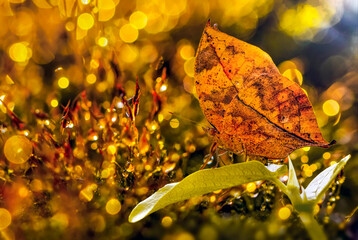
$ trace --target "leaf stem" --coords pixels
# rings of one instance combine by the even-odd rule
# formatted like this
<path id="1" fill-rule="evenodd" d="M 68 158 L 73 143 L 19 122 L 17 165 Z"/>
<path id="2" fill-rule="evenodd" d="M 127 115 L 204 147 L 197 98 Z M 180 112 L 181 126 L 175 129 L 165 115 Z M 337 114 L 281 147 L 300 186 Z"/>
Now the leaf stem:
<path id="1" fill-rule="evenodd" d="M 288 190 L 287 186 L 278 179 L 276 178 L 272 178 L 271 181 L 273 181 L 282 192 L 289 197 L 290 195 L 289 191 Z"/>
<path id="2" fill-rule="evenodd" d="M 311 205 L 302 204 L 302 202 L 297 200 L 299 200 L 299 193 L 294 191 L 290 191 L 290 189 L 283 183 L 279 180 L 280 179 L 275 178 L 271 180 L 278 186 L 278 187 L 282 192 L 288 196 L 297 212 L 299 213 L 299 216 L 305 227 L 309 235 L 312 240 L 326 240 L 327 238 L 324 232 L 322 227 L 316 220 L 313 215 L 313 208 L 309 207 Z"/>
<path id="3" fill-rule="evenodd" d="M 299 214 L 300 218 L 304 225 L 309 235 L 312 240 L 327 240 L 327 236 L 325 234 L 321 225 L 317 222 L 312 213 L 304 212 L 299 212 Z"/>

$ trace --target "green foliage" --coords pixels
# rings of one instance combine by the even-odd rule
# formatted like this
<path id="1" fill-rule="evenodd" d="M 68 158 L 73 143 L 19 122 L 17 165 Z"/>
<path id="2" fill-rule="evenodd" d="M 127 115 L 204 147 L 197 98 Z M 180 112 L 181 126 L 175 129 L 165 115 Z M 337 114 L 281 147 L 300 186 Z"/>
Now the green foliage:
<path id="1" fill-rule="evenodd" d="M 291 201 L 295 210 L 299 213 L 300 217 L 312 239 L 324 239 L 326 238 L 321 228 L 314 218 L 313 210 L 315 205 L 323 196 L 338 174 L 349 160 L 350 154 L 339 162 L 322 171 L 305 189 L 301 186 L 302 192 L 300 195 L 300 188 L 291 159 L 289 157 L 289 177 L 287 185 L 284 185 L 277 177 L 286 173 L 286 167 L 282 165 L 274 165 L 272 164 L 267 167 L 260 162 L 254 161 L 234 164 L 214 169 L 207 169 L 196 172 L 184 178 L 181 182 L 168 184 L 140 203 L 134 208 L 129 217 L 129 222 L 136 222 L 142 219 L 148 215 L 168 205 L 217 190 L 227 188 L 254 181 L 265 180 L 273 181 L 288 197 Z"/>
<path id="2" fill-rule="evenodd" d="M 350 155 L 348 155 L 339 162 L 331 166 L 323 171 L 312 180 L 305 190 L 305 193 L 308 201 L 312 201 L 316 204 L 319 200 L 320 201 L 331 184 L 350 158 Z"/>
<path id="3" fill-rule="evenodd" d="M 252 161 L 248 162 L 229 165 L 220 168 L 212 169 L 207 169 L 195 172 L 182 180 L 181 182 L 168 184 L 151 196 L 137 205 L 130 214 L 129 219 L 130 222 L 136 222 L 140 220 L 151 213 L 156 211 L 168 205 L 197 196 L 212 192 L 218 190 L 228 188 L 242 184 L 260 180 L 272 180 L 281 175 L 287 171 L 286 167 L 281 165 L 270 165 L 266 167 L 261 163 L 257 161 Z"/>

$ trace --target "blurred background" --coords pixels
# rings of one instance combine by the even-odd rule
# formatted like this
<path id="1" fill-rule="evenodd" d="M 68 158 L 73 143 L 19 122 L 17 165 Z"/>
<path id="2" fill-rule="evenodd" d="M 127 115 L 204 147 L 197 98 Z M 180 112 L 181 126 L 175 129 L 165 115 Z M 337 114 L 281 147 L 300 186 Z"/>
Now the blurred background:
<path id="1" fill-rule="evenodd" d="M 128 223 L 127 218 L 132 208 L 163 185 L 180 180 L 187 175 L 200 169 L 209 152 L 211 143 L 202 128 L 209 126 L 199 106 L 193 79 L 195 54 L 203 29 L 209 18 L 222 31 L 259 47 L 269 54 L 283 75 L 300 84 L 313 104 L 318 123 L 326 140 L 336 140 L 337 144 L 328 149 L 308 148 L 297 150 L 291 154 L 301 183 L 306 186 L 314 176 L 349 153 L 353 157 L 330 189 L 325 199 L 316 207 L 317 219 L 323 224 L 330 239 L 358 239 L 358 216 L 354 209 L 358 206 L 358 132 L 358 70 L 358 2 L 354 0 L 327 0 L 287 1 L 281 0 L 199 1 L 175 0 L 0 0 L 0 239 L 7 239 L 193 239 L 306 239 L 307 235 L 288 200 L 269 182 L 258 182 L 220 191 L 170 206 L 135 224 Z M 242 157 L 229 155 L 223 161 L 242 162 Z M 210 159 L 208 167 L 215 166 L 216 161 Z"/>

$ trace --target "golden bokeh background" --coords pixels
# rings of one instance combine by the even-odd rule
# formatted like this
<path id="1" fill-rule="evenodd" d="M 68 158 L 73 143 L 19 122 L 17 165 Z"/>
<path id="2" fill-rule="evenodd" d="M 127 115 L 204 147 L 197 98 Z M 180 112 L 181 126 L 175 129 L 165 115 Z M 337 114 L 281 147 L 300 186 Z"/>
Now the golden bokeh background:
<path id="1" fill-rule="evenodd" d="M 309 0 L 305 1 L 263 0 L 222 0 L 201 1 L 175 0 L 0 0 L 0 239 L 230 239 L 237 238 L 254 239 L 306 237 L 306 233 L 287 199 L 283 198 L 272 184 L 259 182 L 217 192 L 169 207 L 135 224 L 127 223 L 129 212 L 139 202 L 167 183 L 181 180 L 185 176 L 200 169 L 210 150 L 210 141 L 202 128 L 209 126 L 200 110 L 193 81 L 195 52 L 205 24 L 210 19 L 224 32 L 258 46 L 270 54 L 283 75 L 301 85 L 308 95 L 314 107 L 319 125 L 327 141 L 335 139 L 338 144 L 328 149 L 304 148 L 291 153 L 300 181 L 306 186 L 313 176 L 350 153 L 352 158 L 325 198 L 315 209 L 318 218 L 330 236 L 347 238 L 357 236 L 357 215 L 354 210 L 358 204 L 358 195 L 355 190 L 358 186 L 358 111 L 357 106 L 358 84 L 358 3 L 353 0 Z M 223 162 L 242 161 L 241 156 L 224 155 Z M 216 165 L 214 160 L 209 162 L 208 168 Z"/>

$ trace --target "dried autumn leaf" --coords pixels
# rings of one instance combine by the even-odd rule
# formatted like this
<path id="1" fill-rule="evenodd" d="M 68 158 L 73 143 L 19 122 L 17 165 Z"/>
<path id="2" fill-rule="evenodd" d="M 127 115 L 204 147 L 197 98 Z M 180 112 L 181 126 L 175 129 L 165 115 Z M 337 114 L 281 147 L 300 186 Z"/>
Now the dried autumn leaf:
<path id="1" fill-rule="evenodd" d="M 264 157 L 271 159 L 282 159 L 296 149 L 307 146 L 316 146 L 327 147 L 331 145 L 323 139 L 311 104 L 305 93 L 298 84 L 281 75 L 269 55 L 257 47 L 251 45 L 219 31 L 208 23 L 204 30 L 196 56 L 195 69 L 195 81 L 201 107 L 207 119 L 214 126 L 208 132 L 218 144 L 224 148 L 237 153 L 244 152 L 248 155 Z"/>

